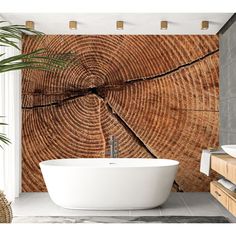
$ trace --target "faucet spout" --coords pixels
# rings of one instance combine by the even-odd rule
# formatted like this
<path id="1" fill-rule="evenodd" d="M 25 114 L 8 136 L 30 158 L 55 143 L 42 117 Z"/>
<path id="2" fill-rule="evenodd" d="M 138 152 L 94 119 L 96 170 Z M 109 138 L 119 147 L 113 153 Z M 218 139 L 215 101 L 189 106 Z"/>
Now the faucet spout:
<path id="1" fill-rule="evenodd" d="M 112 158 L 116 158 L 118 154 L 118 150 L 117 147 L 118 149 L 118 144 L 116 140 L 115 136 L 111 135 L 110 138 L 110 157 Z"/>

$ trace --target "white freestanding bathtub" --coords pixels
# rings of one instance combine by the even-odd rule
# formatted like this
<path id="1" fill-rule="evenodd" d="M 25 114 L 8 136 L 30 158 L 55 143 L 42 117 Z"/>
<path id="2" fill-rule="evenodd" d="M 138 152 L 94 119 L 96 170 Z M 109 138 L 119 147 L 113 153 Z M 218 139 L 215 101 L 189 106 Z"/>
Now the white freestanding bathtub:
<path id="1" fill-rule="evenodd" d="M 174 160 L 160 159 L 128 158 L 78 158 L 74 159 L 61 159 L 44 161 L 39 164 L 50 196 L 53 202 L 62 207 L 72 209 L 116 210 L 131 209 L 142 209 L 153 208 L 162 204 L 167 200 L 178 168 L 179 162 Z"/>

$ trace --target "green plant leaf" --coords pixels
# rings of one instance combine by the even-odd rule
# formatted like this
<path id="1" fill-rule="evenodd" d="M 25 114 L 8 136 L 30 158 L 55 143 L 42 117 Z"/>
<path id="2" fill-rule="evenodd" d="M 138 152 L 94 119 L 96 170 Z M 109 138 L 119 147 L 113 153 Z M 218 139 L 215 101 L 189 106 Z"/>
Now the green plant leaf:
<path id="1" fill-rule="evenodd" d="M 0 141 L 5 144 L 7 144 L 7 145 L 11 143 L 9 139 L 7 138 L 5 134 L 0 133 Z M 2 148 L 3 148 L 1 144 L 0 146 Z"/>
<path id="2" fill-rule="evenodd" d="M 62 69 L 69 65 L 73 59 L 74 55 L 70 53 L 60 54 L 53 54 L 46 49 L 39 49 L 32 52 L 25 54 L 21 54 L 0 60 L 0 73 L 17 70 L 26 69 L 33 69 L 51 71 L 55 69 Z M 38 31 L 26 28 L 24 25 L 11 25 L 5 21 L 0 21 L 0 47 L 13 47 L 19 50 L 18 41 L 22 40 L 22 34 L 28 34 L 33 35 L 36 37 L 42 37 L 43 33 Z M 6 136 L 6 135 L 0 132 L 0 143 L 10 144 L 10 140 Z M 0 54 L 0 59 L 6 55 L 4 53 Z M 0 125 L 8 125 L 3 122 L 1 122 Z"/>

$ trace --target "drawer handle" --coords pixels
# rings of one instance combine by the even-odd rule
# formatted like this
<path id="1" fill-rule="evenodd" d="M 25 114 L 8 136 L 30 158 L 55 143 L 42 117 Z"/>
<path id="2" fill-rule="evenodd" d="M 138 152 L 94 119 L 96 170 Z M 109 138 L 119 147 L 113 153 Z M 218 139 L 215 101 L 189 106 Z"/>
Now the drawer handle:
<path id="1" fill-rule="evenodd" d="M 222 195 L 216 191 L 215 190 L 216 195 L 220 197 Z"/>

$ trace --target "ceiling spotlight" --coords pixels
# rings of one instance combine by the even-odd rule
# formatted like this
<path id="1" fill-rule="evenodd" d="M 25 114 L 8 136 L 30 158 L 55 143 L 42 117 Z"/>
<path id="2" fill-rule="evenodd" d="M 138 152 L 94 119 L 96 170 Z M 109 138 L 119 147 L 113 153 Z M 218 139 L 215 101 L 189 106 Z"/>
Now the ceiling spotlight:
<path id="1" fill-rule="evenodd" d="M 69 21 L 69 28 L 72 30 L 76 30 L 77 28 L 77 21 Z"/>
<path id="2" fill-rule="evenodd" d="M 32 21 L 26 21 L 25 24 L 26 28 L 33 30 L 34 30 L 34 22 Z"/>
<path id="3" fill-rule="evenodd" d="M 168 21 L 161 21 L 160 26 L 161 30 L 167 30 L 168 26 Z"/>
<path id="4" fill-rule="evenodd" d="M 116 29 L 119 30 L 123 30 L 124 26 L 124 21 L 117 21 L 116 24 Z"/>
<path id="5" fill-rule="evenodd" d="M 201 24 L 201 30 L 207 30 L 209 27 L 209 21 L 202 21 Z"/>

